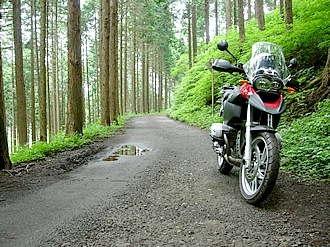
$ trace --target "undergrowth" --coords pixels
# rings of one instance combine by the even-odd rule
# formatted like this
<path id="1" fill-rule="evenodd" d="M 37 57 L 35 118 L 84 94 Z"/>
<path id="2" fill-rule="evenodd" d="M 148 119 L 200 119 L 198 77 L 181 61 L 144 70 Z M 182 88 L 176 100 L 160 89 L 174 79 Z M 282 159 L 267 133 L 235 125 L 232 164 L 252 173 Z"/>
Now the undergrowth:
<path id="1" fill-rule="evenodd" d="M 124 122 L 125 118 L 130 117 L 128 116 L 124 118 L 119 118 L 118 123 L 114 123 L 110 126 L 103 126 L 98 122 L 85 127 L 83 131 L 83 135 L 78 134 L 74 134 L 70 136 L 65 136 L 65 132 L 60 132 L 60 133 L 51 137 L 50 142 L 39 142 L 33 143 L 31 147 L 27 145 L 19 148 L 17 152 L 11 153 L 10 157 L 12 162 L 15 163 L 41 159 L 53 154 L 60 152 L 74 149 L 82 147 L 87 144 L 91 143 L 96 140 L 107 137 L 115 133 L 116 130 L 123 128 Z"/>
<path id="2" fill-rule="evenodd" d="M 330 181 L 330 120 L 330 99 L 320 102 L 317 111 L 313 113 L 309 116 L 301 119 L 294 120 L 289 128 L 282 127 L 280 131 L 283 139 L 282 162 L 282 167 L 286 170 L 291 171 L 300 176 L 320 179 L 324 179 Z"/>

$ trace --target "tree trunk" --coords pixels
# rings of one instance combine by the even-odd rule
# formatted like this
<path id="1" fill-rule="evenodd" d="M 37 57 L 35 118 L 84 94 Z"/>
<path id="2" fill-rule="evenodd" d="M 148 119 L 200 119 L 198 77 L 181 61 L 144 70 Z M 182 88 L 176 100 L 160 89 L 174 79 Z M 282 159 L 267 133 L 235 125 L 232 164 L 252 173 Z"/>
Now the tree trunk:
<path id="1" fill-rule="evenodd" d="M 91 124 L 92 122 L 91 98 L 94 98 L 90 96 L 92 92 L 93 92 L 92 87 L 90 83 L 89 71 L 89 67 L 88 50 L 88 38 L 86 35 L 86 51 L 85 62 L 86 76 L 87 94 L 87 101 L 88 119 L 88 124 Z"/>
<path id="2" fill-rule="evenodd" d="M 245 35 L 244 18 L 244 11 L 243 0 L 237 0 L 238 14 L 238 19 L 239 35 L 240 42 L 241 44 L 245 42 Z"/>
<path id="3" fill-rule="evenodd" d="M 100 32 L 101 40 L 100 62 L 101 96 L 101 121 L 102 125 L 106 126 L 110 126 L 110 110 L 109 105 L 110 107 L 109 96 L 109 42 L 110 36 L 109 32 L 110 32 L 109 26 L 110 4 L 108 0 L 101 0 L 101 34 Z"/>
<path id="4" fill-rule="evenodd" d="M 96 59 L 99 57 L 100 51 L 99 53 L 100 47 L 99 42 L 100 38 L 99 31 L 98 31 L 100 27 L 100 23 L 95 14 L 95 21 L 94 25 L 95 31 L 95 38 L 94 36 L 95 43 L 95 58 L 96 67 L 99 68 L 100 68 L 100 59 Z M 96 89 L 96 93 L 95 98 L 96 96 L 95 105 L 96 111 L 95 115 L 96 119 L 99 119 L 100 115 L 100 80 L 99 69 L 96 69 L 96 86 L 95 84 Z"/>
<path id="5" fill-rule="evenodd" d="M 132 43 L 131 52 L 131 105 L 132 113 L 136 114 L 137 113 L 136 108 L 136 68 L 136 51 L 135 53 L 136 47 L 136 41 L 135 36 L 136 34 L 135 29 L 135 25 L 133 28 L 131 39 L 131 45 Z"/>
<path id="6" fill-rule="evenodd" d="M 285 16 L 287 27 L 287 29 L 291 29 L 292 27 L 293 21 L 292 4 L 292 0 L 285 0 Z"/>
<path id="7" fill-rule="evenodd" d="M 119 107 L 120 105 L 119 113 L 122 117 L 123 113 L 124 115 L 123 110 L 123 70 L 124 70 L 123 65 L 123 33 L 124 22 L 123 24 L 124 16 L 124 3 L 122 0 L 120 3 L 120 17 L 119 22 L 120 20 L 119 28 L 120 26 L 119 35 L 119 53 L 120 51 L 119 60 Z"/>
<path id="8" fill-rule="evenodd" d="M 109 62 L 110 70 L 110 89 L 109 87 L 110 95 L 110 122 L 116 121 L 118 113 L 118 57 L 118 0 L 110 0 L 110 58 Z"/>
<path id="9" fill-rule="evenodd" d="M 187 8 L 188 22 L 188 54 L 189 64 L 189 68 L 193 67 L 192 66 L 192 31 L 191 18 L 192 20 L 191 15 L 191 4 L 189 3 L 186 4 Z"/>
<path id="10" fill-rule="evenodd" d="M 12 81 L 11 80 L 12 90 L 12 95 L 11 108 L 12 120 L 12 124 L 11 135 L 12 133 L 11 140 L 11 149 L 14 153 L 16 150 L 17 145 L 18 147 L 17 140 L 17 123 L 16 125 L 17 119 L 16 108 L 15 104 L 16 98 L 15 79 L 14 72 L 14 61 L 12 60 L 12 73 L 11 77 Z M 12 49 L 12 59 L 14 58 L 14 52 Z"/>
<path id="11" fill-rule="evenodd" d="M 8 170 L 12 168 L 12 164 L 9 157 L 9 152 L 7 139 L 6 126 L 6 120 L 4 96 L 4 86 L 3 79 L 2 60 L 1 39 L 0 41 L 0 170 L 6 169 Z M 0 9 L 2 9 L 2 0 L 0 0 Z M 2 19 L 1 13 L 0 12 L 0 22 Z M 0 27 L 0 33 L 1 31 L 1 25 Z"/>
<path id="12" fill-rule="evenodd" d="M 58 38 L 57 34 L 58 32 L 57 21 L 58 9 L 57 4 L 57 0 L 53 0 L 53 5 L 55 6 L 55 10 L 52 13 L 53 17 L 52 26 L 52 73 L 53 95 L 53 107 L 54 131 L 53 129 L 54 134 L 55 134 L 59 133 L 60 129 L 60 121 L 59 106 L 59 102 L 58 81 Z"/>
<path id="13" fill-rule="evenodd" d="M 22 42 L 21 19 L 21 4 L 20 0 L 13 0 L 13 13 L 14 33 L 15 55 L 15 68 L 16 82 L 17 104 L 17 115 L 19 120 L 18 122 L 19 144 L 22 145 L 26 144 L 28 140 L 27 135 L 27 119 L 26 100 L 24 79 L 23 64 L 23 47 Z"/>
<path id="14" fill-rule="evenodd" d="M 157 89 L 157 60 L 158 62 L 157 55 L 157 49 L 158 48 L 154 47 L 153 62 L 153 94 L 154 100 L 153 102 L 154 106 L 153 108 L 156 112 L 158 108 L 158 106 Z"/>
<path id="15" fill-rule="evenodd" d="M 208 44 L 210 40 L 209 25 L 209 0 L 205 0 L 204 2 L 205 6 L 205 36 L 206 34 L 205 40 L 206 44 Z"/>
<path id="16" fill-rule="evenodd" d="M 30 17 L 31 24 L 31 89 L 30 94 L 31 106 L 31 110 L 30 114 L 31 118 L 31 132 L 32 142 L 36 142 L 36 127 L 35 108 L 35 59 L 34 55 L 35 49 L 34 43 L 35 45 L 34 35 L 35 31 L 34 27 L 35 11 L 35 0 L 31 0 L 31 19 Z"/>
<path id="17" fill-rule="evenodd" d="M 161 112 L 162 110 L 162 98 L 163 88 L 163 84 L 162 67 L 162 63 L 160 58 L 158 61 L 158 112 Z"/>
<path id="18" fill-rule="evenodd" d="M 82 76 L 81 47 L 81 21 L 80 0 L 68 0 L 68 104 L 67 125 L 66 134 L 70 135 L 74 133 L 82 134 L 83 130 L 83 99 Z"/>
<path id="19" fill-rule="evenodd" d="M 247 9 L 248 19 L 249 21 L 252 17 L 251 2 L 251 0 L 247 0 Z"/>
<path id="20" fill-rule="evenodd" d="M 193 57 L 193 61 L 197 55 L 197 22 L 196 5 L 196 0 L 193 0 L 192 9 L 192 37 Z"/>
<path id="21" fill-rule="evenodd" d="M 214 8 L 215 22 L 215 35 L 218 36 L 219 34 L 219 20 L 218 5 L 218 0 L 215 0 L 215 8 L 214 6 L 215 10 Z"/>
<path id="22" fill-rule="evenodd" d="M 233 14 L 233 23 L 236 28 L 238 24 L 237 25 L 238 21 L 237 10 L 237 0 L 233 0 L 233 10 L 232 8 Z"/>
<path id="23" fill-rule="evenodd" d="M 123 113 L 125 113 L 127 112 L 128 94 L 128 20 L 127 16 L 128 10 L 128 4 L 129 6 L 128 0 L 125 4 L 125 20 L 124 39 L 124 43 L 125 41 L 124 48 L 124 79 L 124 88 L 123 107 Z"/>
<path id="24" fill-rule="evenodd" d="M 149 110 L 148 109 L 147 102 L 148 102 L 147 93 L 148 88 L 147 81 L 147 73 L 148 75 L 147 68 L 147 46 L 146 42 L 143 42 L 142 47 L 142 112 L 145 113 Z"/>
<path id="25" fill-rule="evenodd" d="M 259 30 L 263 31 L 264 29 L 265 31 L 265 24 L 264 13 L 263 4 L 263 0 L 256 0 L 255 3 L 255 7 L 256 17 L 258 21 L 258 26 Z"/>
<path id="26" fill-rule="evenodd" d="M 280 9 L 280 13 L 281 17 L 283 17 L 284 11 L 284 5 L 283 1 L 285 0 L 279 0 Z"/>
<path id="27" fill-rule="evenodd" d="M 229 30 L 232 24 L 232 19 L 231 21 L 232 17 L 231 4 L 231 0 L 226 0 L 226 30 Z"/>
<path id="28" fill-rule="evenodd" d="M 40 141 L 47 141 L 47 118 L 46 107 L 47 109 L 46 100 L 46 46 L 46 20 L 47 16 L 46 15 L 47 1 L 45 0 L 41 0 L 41 6 L 40 10 L 41 14 L 40 20 L 41 18 L 41 22 L 40 45 L 40 76 L 38 89 L 39 107 L 39 111 L 40 131 Z"/>

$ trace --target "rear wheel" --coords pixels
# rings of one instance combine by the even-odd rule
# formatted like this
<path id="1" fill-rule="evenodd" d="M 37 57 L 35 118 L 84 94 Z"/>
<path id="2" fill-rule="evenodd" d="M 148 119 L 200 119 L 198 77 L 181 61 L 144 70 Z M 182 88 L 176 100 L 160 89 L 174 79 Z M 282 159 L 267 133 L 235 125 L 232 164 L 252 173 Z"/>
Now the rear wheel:
<path id="1" fill-rule="evenodd" d="M 218 165 L 218 169 L 220 172 L 221 173 L 227 175 L 232 170 L 233 166 L 228 163 L 225 159 L 224 157 L 225 153 L 225 148 L 224 146 L 220 146 L 219 149 L 219 153 L 217 155 Z"/>
<path id="2" fill-rule="evenodd" d="M 244 198 L 248 203 L 253 204 L 258 204 L 267 198 L 274 186 L 275 185 L 279 169 L 279 150 L 277 141 L 275 135 L 272 133 L 264 132 L 254 133 L 251 148 L 251 165 L 247 167 L 247 164 L 242 164 L 240 170 L 239 177 L 239 181 L 241 193 Z"/>

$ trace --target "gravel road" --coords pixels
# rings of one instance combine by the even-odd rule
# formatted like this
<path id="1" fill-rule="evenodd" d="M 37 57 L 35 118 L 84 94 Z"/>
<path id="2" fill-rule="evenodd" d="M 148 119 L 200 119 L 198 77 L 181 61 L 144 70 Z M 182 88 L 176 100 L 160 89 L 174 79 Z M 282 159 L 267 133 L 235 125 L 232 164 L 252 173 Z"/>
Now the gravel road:
<path id="1" fill-rule="evenodd" d="M 217 169 L 216 160 L 207 131 L 175 121 L 164 115 L 150 115 L 132 118 L 128 121 L 125 129 L 116 135 L 82 149 L 63 153 L 40 162 L 29 163 L 29 172 L 23 172 L 11 177 L 5 176 L 3 171 L 0 177 L 0 246 L 201 246 L 330 246 L 330 184 L 317 182 L 307 183 L 293 178 L 288 174 L 281 171 L 276 185 L 270 197 L 259 207 L 249 205 L 240 196 L 238 181 L 238 167 L 227 176 L 220 174 Z M 139 155 L 131 155 L 132 147 L 139 148 Z"/>

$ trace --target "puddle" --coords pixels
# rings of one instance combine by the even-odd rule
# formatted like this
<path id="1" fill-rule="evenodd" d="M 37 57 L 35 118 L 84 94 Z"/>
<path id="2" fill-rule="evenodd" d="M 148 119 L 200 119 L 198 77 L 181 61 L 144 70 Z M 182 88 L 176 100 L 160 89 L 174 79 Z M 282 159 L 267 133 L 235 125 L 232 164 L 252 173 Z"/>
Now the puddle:
<path id="1" fill-rule="evenodd" d="M 103 161 L 114 161 L 118 160 L 119 156 L 120 155 L 112 155 L 108 157 L 103 159 Z"/>
<path id="2" fill-rule="evenodd" d="M 144 153 L 150 150 L 146 149 L 142 149 L 136 146 L 128 145 L 123 145 L 125 146 L 121 146 L 119 150 L 114 152 L 113 153 L 113 154 L 108 157 L 103 159 L 103 161 L 114 161 L 118 160 L 119 156 L 121 155 L 136 156 L 140 156 Z"/>

